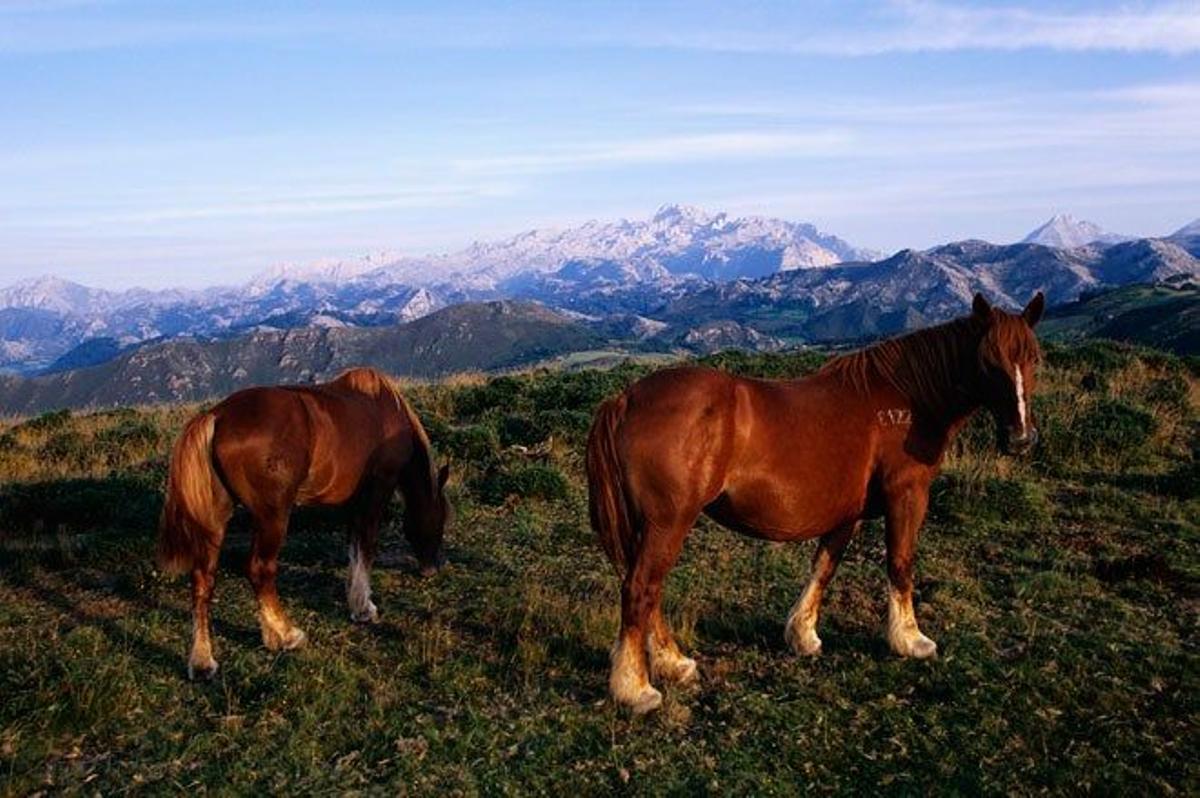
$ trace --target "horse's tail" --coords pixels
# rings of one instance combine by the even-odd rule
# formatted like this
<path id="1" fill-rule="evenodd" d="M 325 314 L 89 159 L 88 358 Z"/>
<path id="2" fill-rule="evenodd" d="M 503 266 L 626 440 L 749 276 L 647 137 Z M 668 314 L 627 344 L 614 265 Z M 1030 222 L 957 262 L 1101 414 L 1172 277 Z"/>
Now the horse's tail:
<path id="1" fill-rule="evenodd" d="M 600 406 L 590 431 L 586 451 L 586 469 L 588 481 L 590 522 L 600 544 L 619 573 L 625 570 L 636 558 L 636 534 L 628 499 L 616 442 L 617 429 L 624 415 L 627 401 L 623 395 L 607 400 Z"/>
<path id="2" fill-rule="evenodd" d="M 177 574 L 189 571 L 205 558 L 214 542 L 211 536 L 218 534 L 225 521 L 223 509 L 230 499 L 212 463 L 212 444 L 214 435 L 215 417 L 211 411 L 191 419 L 174 446 L 169 468 L 165 502 L 160 521 L 157 557 L 158 566 L 164 572 Z"/>

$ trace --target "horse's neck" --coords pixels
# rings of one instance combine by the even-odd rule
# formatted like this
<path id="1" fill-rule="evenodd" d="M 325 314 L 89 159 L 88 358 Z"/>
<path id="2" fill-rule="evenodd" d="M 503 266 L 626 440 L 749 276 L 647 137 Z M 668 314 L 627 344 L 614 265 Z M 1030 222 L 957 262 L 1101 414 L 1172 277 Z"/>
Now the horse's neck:
<path id="1" fill-rule="evenodd" d="M 409 458 L 401 470 L 400 490 L 404 495 L 407 504 L 411 507 L 414 502 L 427 502 L 433 493 L 433 479 L 431 453 L 424 436 L 414 425 L 410 432 L 412 439 L 412 450 Z"/>
<path id="2" fill-rule="evenodd" d="M 982 405 L 982 397 L 978 396 L 975 376 L 977 353 L 979 344 L 977 331 L 972 327 L 964 324 L 959 330 L 947 326 L 943 334 L 965 336 L 965 340 L 940 342 L 951 354 L 948 358 L 948 367 L 929 370 L 929 381 L 921 396 L 909 396 L 914 410 L 924 417 L 927 424 L 945 432 L 949 440 Z M 921 367 L 918 363 L 912 363 L 907 366 L 914 370 Z"/>

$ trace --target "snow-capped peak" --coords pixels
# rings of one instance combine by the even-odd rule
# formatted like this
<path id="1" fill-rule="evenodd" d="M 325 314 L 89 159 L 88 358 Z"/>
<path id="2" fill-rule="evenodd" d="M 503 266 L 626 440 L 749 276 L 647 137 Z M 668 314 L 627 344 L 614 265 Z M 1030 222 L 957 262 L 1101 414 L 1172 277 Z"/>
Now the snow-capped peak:
<path id="1" fill-rule="evenodd" d="M 1020 243 L 1033 243 L 1057 248 L 1070 249 L 1097 242 L 1107 244 L 1118 243 L 1129 239 L 1128 237 L 1107 232 L 1092 222 L 1078 219 L 1070 214 L 1060 213 L 1053 216 L 1045 223 L 1028 234 Z"/>
<path id="2" fill-rule="evenodd" d="M 1170 235 L 1169 238 L 1183 238 L 1196 236 L 1200 236 L 1200 218 L 1197 218 Z"/>
<path id="3" fill-rule="evenodd" d="M 682 222 L 690 223 L 696 225 L 708 225 L 716 218 L 724 217 L 724 214 L 719 214 L 715 217 L 704 210 L 695 206 L 680 204 L 664 204 L 656 212 L 652 221 L 658 223 L 665 223 L 676 224 Z"/>

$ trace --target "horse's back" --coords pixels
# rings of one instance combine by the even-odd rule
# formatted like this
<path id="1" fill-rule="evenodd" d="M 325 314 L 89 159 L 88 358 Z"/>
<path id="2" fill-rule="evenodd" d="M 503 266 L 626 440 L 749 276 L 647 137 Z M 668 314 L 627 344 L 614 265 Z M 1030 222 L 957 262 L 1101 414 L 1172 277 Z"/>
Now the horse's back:
<path id="1" fill-rule="evenodd" d="M 336 382 L 312 386 L 253 387 L 233 394 L 213 409 L 216 420 L 214 454 L 231 491 L 245 504 L 289 505 L 293 503 L 341 504 L 352 496 L 384 441 L 384 402 Z"/>

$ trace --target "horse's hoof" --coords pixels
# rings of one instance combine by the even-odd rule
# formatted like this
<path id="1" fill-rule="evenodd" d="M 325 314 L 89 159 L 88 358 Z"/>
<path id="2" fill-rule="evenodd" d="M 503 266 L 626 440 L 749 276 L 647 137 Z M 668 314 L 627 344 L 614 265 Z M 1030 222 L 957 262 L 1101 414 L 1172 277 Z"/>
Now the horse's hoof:
<path id="1" fill-rule="evenodd" d="M 785 636 L 787 642 L 796 655 L 814 657 L 821 655 L 822 650 L 822 641 L 813 630 L 806 630 L 797 634 L 790 625 Z"/>
<path id="2" fill-rule="evenodd" d="M 698 668 L 696 660 L 678 655 L 670 659 L 658 659 L 654 662 L 653 675 L 657 678 L 681 684 L 688 684 L 698 680 Z"/>
<path id="3" fill-rule="evenodd" d="M 374 604 L 371 602 L 365 610 L 353 611 L 351 614 L 351 620 L 356 623 L 365 624 L 374 624 L 379 622 L 379 612 Z"/>
<path id="4" fill-rule="evenodd" d="M 218 670 L 218 663 L 212 658 L 206 661 L 195 662 L 189 661 L 187 667 L 188 676 L 190 681 L 209 681 L 214 678 Z"/>
<path id="5" fill-rule="evenodd" d="M 926 659 L 935 657 L 937 653 L 937 644 L 925 635 L 921 635 L 911 642 L 910 649 L 910 656 L 917 659 Z"/>
<path id="6" fill-rule="evenodd" d="M 283 639 L 281 649 L 287 651 L 295 650 L 304 647 L 307 641 L 307 636 L 300 628 L 292 627 Z"/>
<path id="7" fill-rule="evenodd" d="M 635 715 L 644 715 L 657 709 L 661 706 L 663 699 L 662 693 L 656 689 L 648 686 L 636 697 L 628 705 L 631 711 Z"/>
<path id="8" fill-rule="evenodd" d="M 307 639 L 306 634 L 297 627 L 290 627 L 285 634 L 281 635 L 274 629 L 263 626 L 263 643 L 267 649 L 274 652 L 294 650 L 304 646 Z"/>
<path id="9" fill-rule="evenodd" d="M 927 659 L 935 657 L 937 653 L 937 644 L 932 640 L 919 632 L 913 636 L 902 639 L 892 639 L 891 645 L 894 652 L 901 657 L 917 659 Z"/>
<path id="10" fill-rule="evenodd" d="M 690 658 L 683 658 L 674 675 L 674 679 L 677 683 L 685 685 L 693 683 L 699 679 L 698 666 L 695 660 Z"/>

